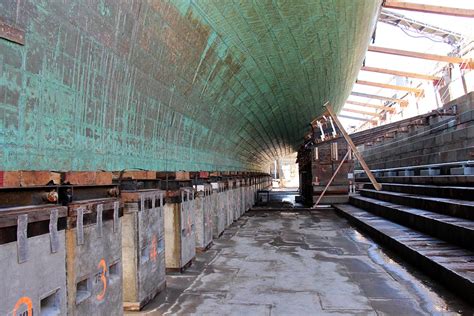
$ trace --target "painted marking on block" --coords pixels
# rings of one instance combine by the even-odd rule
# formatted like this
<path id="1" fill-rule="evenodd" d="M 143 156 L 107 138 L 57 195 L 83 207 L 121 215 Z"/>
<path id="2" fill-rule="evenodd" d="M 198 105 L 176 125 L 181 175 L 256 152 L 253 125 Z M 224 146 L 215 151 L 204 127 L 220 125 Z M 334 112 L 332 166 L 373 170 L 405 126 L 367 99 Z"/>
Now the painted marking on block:
<path id="1" fill-rule="evenodd" d="M 120 203 L 119 201 L 115 201 L 114 203 L 113 220 L 113 229 L 114 233 L 118 231 L 119 218 L 118 214 Z"/>
<path id="2" fill-rule="evenodd" d="M 97 229 L 98 237 L 102 237 L 103 235 L 103 204 L 98 204 L 96 208 L 97 214 Z"/>
<path id="3" fill-rule="evenodd" d="M 83 207 L 79 207 L 76 212 L 77 212 L 76 225 L 76 234 L 77 244 L 79 245 L 83 245 L 84 243 L 83 221 L 84 209 Z"/>
<path id="4" fill-rule="evenodd" d="M 145 209 L 145 204 L 146 196 L 145 194 L 141 194 L 140 199 L 140 207 L 139 211 L 144 211 Z"/>
<path id="5" fill-rule="evenodd" d="M 18 216 L 17 223 L 17 247 L 18 259 L 18 263 L 22 263 L 27 261 L 28 259 L 28 241 L 27 237 L 28 219 L 28 214 L 22 214 Z"/>
<path id="6" fill-rule="evenodd" d="M 157 254 L 158 256 L 157 250 L 158 242 L 157 244 L 157 239 L 156 235 L 153 235 L 152 240 L 150 251 L 150 256 L 153 262 L 156 262 L 157 260 Z"/>
<path id="7" fill-rule="evenodd" d="M 152 208 L 155 212 L 156 204 L 156 195 L 154 194 L 151 195 L 152 203 Z"/>
<path id="8" fill-rule="evenodd" d="M 97 300 L 102 301 L 104 298 L 106 293 L 107 287 L 107 276 L 106 278 L 107 267 L 106 263 L 104 259 L 101 259 L 98 265 L 98 268 L 102 269 L 100 277 L 101 283 L 102 281 L 103 287 L 102 292 L 100 293 L 96 296 Z"/>
<path id="9" fill-rule="evenodd" d="M 25 296 L 23 296 L 17 301 L 13 309 L 13 315 L 16 316 L 18 315 L 19 316 L 17 313 L 19 309 L 22 305 L 26 305 L 27 309 L 27 314 L 22 313 L 21 316 L 33 316 L 33 306 L 32 301 L 29 297 Z"/>
<path id="10" fill-rule="evenodd" d="M 55 253 L 58 251 L 59 247 L 59 242 L 57 226 L 58 216 L 58 209 L 53 209 L 50 214 L 49 229 L 50 239 L 50 243 L 51 253 Z"/>

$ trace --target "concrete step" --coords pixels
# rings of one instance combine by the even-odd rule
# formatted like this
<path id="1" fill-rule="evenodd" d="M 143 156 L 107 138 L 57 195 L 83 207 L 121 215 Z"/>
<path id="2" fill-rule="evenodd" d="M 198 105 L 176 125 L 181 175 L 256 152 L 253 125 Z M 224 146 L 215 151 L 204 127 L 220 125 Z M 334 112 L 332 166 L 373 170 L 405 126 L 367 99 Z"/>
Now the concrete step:
<path id="1" fill-rule="evenodd" d="M 415 208 L 422 209 L 450 216 L 473 220 L 474 220 L 474 201 L 458 200 L 454 199 L 415 195 L 407 193 L 403 193 L 371 190 L 366 189 L 359 190 L 360 195 L 379 200 L 407 206 Z"/>
<path id="2" fill-rule="evenodd" d="M 388 176 L 376 177 L 377 181 L 381 183 L 389 183 L 412 184 L 426 185 L 459 186 L 474 186 L 474 176 L 470 175 L 442 175 L 438 176 Z M 357 182 L 361 183 L 370 181 L 368 177 L 364 175 L 356 176 Z"/>
<path id="3" fill-rule="evenodd" d="M 400 225 L 356 207 L 352 205 L 344 204 L 334 205 L 337 212 L 362 229 L 369 233 L 372 237 L 395 251 L 405 260 L 418 267 L 425 273 L 446 286 L 469 302 L 474 302 L 474 252 L 459 247 L 425 234 Z"/>
<path id="4" fill-rule="evenodd" d="M 412 194 L 446 198 L 451 199 L 467 200 L 474 201 L 474 187 L 447 186 L 425 185 L 421 184 L 417 185 L 411 184 L 383 183 L 382 183 L 384 191 L 396 192 L 401 193 L 410 193 Z M 364 189 L 373 189 L 373 185 L 369 183 L 364 184 Z"/>
<path id="5" fill-rule="evenodd" d="M 350 204 L 359 207 L 372 213 L 390 220 L 402 225 L 409 227 L 430 235 L 452 243 L 462 247 L 474 250 L 474 221 L 441 214 L 424 210 L 400 205 L 361 196 L 350 196 Z"/>

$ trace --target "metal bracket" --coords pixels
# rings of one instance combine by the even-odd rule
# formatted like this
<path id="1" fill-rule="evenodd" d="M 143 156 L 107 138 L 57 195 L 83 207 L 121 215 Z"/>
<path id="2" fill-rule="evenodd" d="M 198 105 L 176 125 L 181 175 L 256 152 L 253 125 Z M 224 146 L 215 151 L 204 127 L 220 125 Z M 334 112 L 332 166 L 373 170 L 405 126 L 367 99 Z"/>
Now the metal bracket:
<path id="1" fill-rule="evenodd" d="M 103 204 L 99 204 L 96 206 L 97 218 L 97 229 L 98 237 L 102 237 L 103 233 Z"/>
<path id="2" fill-rule="evenodd" d="M 76 237 L 77 245 L 83 245 L 84 243 L 84 238 L 83 223 L 84 209 L 83 207 L 79 207 L 76 211 L 77 212 L 76 225 Z"/>
<path id="3" fill-rule="evenodd" d="M 49 227 L 50 241 L 50 245 L 51 253 L 55 253 L 58 251 L 59 247 L 59 242 L 57 225 L 58 217 L 58 209 L 52 209 L 50 215 Z"/>
<path id="4" fill-rule="evenodd" d="M 27 261 L 28 259 L 28 239 L 27 235 L 28 221 L 28 214 L 22 214 L 18 216 L 17 223 L 17 247 L 18 259 L 18 263 L 22 263 Z"/>

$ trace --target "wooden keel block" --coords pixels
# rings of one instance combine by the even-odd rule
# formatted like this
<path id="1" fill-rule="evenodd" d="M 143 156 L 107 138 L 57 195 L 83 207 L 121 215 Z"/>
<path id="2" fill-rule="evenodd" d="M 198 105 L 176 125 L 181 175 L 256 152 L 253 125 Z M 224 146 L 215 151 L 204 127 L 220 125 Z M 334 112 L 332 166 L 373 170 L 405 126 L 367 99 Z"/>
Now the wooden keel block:
<path id="1" fill-rule="evenodd" d="M 19 171 L 0 171 L 0 187 L 19 187 L 20 185 L 21 172 Z"/>
<path id="2" fill-rule="evenodd" d="M 128 171 L 124 171 L 122 174 L 122 179 L 143 180 L 153 180 L 157 178 L 157 174 L 155 171 L 143 170 L 132 170 Z M 116 176 L 116 178 L 120 177 L 120 172 L 115 172 L 114 175 L 114 179 Z"/>
<path id="3" fill-rule="evenodd" d="M 23 187 L 38 186 L 42 186 L 51 184 L 58 185 L 61 183 L 61 173 L 52 171 L 21 171 L 20 180 L 20 186 Z"/>
<path id="4" fill-rule="evenodd" d="M 190 180 L 190 173 L 185 171 L 176 171 L 175 174 L 175 179 L 178 180 L 182 181 L 183 180 Z"/>
<path id="5" fill-rule="evenodd" d="M 105 185 L 112 184 L 112 172 L 98 171 L 71 171 L 63 173 L 63 184 L 82 185 Z"/>

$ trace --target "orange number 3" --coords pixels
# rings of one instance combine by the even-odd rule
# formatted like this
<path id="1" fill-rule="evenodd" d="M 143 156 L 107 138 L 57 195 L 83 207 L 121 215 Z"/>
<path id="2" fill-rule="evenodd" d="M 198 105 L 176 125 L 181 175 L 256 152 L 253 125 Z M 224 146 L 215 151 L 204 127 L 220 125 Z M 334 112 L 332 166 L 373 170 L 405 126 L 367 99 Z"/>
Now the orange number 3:
<path id="1" fill-rule="evenodd" d="M 106 274 L 107 268 L 106 263 L 104 259 L 101 259 L 98 265 L 98 267 L 102 269 L 102 270 L 100 278 L 102 282 L 103 285 L 103 289 L 101 293 L 96 296 L 97 300 L 101 301 L 104 299 L 107 287 L 107 281 Z"/>
<path id="2" fill-rule="evenodd" d="M 13 315 L 16 316 L 17 314 L 17 312 L 21 305 L 25 304 L 27 307 L 27 314 L 28 316 L 32 316 L 33 315 L 32 310 L 32 302 L 30 298 L 25 296 L 23 297 L 21 297 L 16 303 L 13 310 Z"/>

